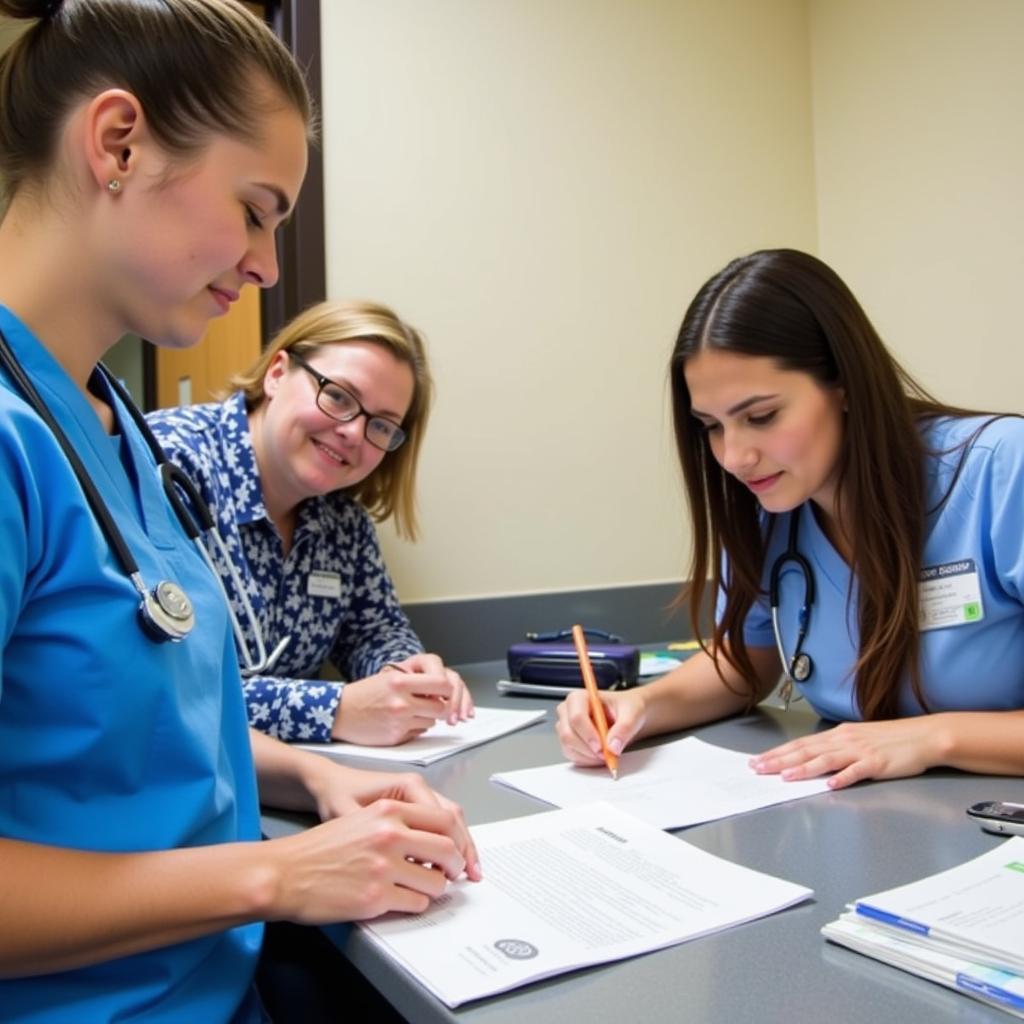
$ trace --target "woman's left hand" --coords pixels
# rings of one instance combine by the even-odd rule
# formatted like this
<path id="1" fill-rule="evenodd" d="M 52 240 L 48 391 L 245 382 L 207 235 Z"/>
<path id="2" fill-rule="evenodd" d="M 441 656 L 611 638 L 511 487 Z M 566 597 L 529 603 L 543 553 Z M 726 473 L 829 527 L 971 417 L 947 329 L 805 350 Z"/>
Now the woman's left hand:
<path id="1" fill-rule="evenodd" d="M 917 775 L 939 762 L 934 754 L 935 724 L 927 715 L 909 718 L 874 722 L 843 723 L 825 731 L 793 740 L 751 758 L 750 765 L 758 774 L 780 774 L 784 780 L 791 781 L 815 778 L 828 773 L 835 773 L 827 782 L 832 789 L 840 789 L 865 779 L 889 779 Z"/>

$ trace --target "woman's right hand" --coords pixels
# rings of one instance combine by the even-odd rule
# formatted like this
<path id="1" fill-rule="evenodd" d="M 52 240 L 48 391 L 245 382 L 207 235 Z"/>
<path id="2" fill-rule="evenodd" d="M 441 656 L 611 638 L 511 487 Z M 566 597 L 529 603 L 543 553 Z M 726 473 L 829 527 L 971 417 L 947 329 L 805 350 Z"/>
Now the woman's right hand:
<path id="1" fill-rule="evenodd" d="M 332 732 L 332 739 L 369 746 L 389 746 L 400 745 L 426 732 L 440 720 L 444 720 L 451 715 L 453 705 L 459 707 L 462 719 L 470 712 L 473 705 L 458 674 L 444 668 L 438 659 L 435 671 L 406 669 L 401 665 L 388 665 L 372 676 L 345 684 Z M 468 710 L 461 710 L 468 698 Z"/>
<path id="2" fill-rule="evenodd" d="M 365 920 L 393 911 L 421 913 L 446 890 L 448 881 L 461 877 L 467 865 L 456 841 L 463 823 L 452 809 L 396 799 L 382 799 L 298 834 L 257 844 L 256 855 L 270 853 L 272 869 L 262 917 L 312 924 Z"/>
<path id="3" fill-rule="evenodd" d="M 604 763 L 599 733 L 591 718 L 589 696 L 585 690 L 579 690 L 571 693 L 557 708 L 556 730 L 564 754 L 572 762 L 581 766 L 599 766 Z M 599 691 L 608 724 L 608 747 L 617 756 L 635 738 L 645 722 L 646 714 L 644 701 L 638 690 L 620 692 Z"/>

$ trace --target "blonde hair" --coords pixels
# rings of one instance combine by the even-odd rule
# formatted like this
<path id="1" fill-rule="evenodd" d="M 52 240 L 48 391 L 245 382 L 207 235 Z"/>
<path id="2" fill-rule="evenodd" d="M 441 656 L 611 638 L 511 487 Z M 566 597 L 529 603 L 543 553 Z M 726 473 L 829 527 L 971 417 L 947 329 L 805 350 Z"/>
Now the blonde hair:
<path id="1" fill-rule="evenodd" d="M 415 478 L 419 455 L 433 394 L 433 384 L 421 335 L 386 306 L 371 301 L 324 301 L 306 310 L 284 326 L 250 368 L 230 378 L 228 393 L 243 392 L 248 412 L 254 411 L 265 402 L 264 379 L 270 365 L 278 353 L 292 351 L 304 358 L 326 345 L 362 341 L 380 345 L 412 370 L 414 381 L 412 402 L 401 424 L 407 440 L 397 451 L 390 452 L 370 476 L 345 491 L 363 505 L 375 520 L 384 521 L 393 515 L 399 535 L 414 541 L 418 534 L 415 506 Z"/>

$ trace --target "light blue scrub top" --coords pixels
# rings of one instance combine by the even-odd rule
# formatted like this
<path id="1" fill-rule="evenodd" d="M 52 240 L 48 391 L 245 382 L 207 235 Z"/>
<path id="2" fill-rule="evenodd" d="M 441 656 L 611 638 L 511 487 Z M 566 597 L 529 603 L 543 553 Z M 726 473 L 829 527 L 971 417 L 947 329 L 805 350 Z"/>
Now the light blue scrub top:
<path id="1" fill-rule="evenodd" d="M 108 436 L 81 391 L 20 321 L 0 306 L 0 329 L 76 449 L 127 541 L 148 587 L 168 578 L 182 585 L 195 607 L 196 629 L 181 643 L 155 643 L 140 629 L 137 595 L 97 524 L 67 461 L 50 431 L 0 372 L 0 837 L 93 851 L 154 851 L 260 838 L 258 802 L 236 656 L 222 596 L 166 502 L 152 455 L 125 409 L 111 396 L 122 438 Z M 251 984 L 263 930 L 259 923 L 82 969 L 23 979 L 0 980 L 0 1020 L 26 1022 L 214 1022 L 259 1019 L 251 1007 Z"/>
<path id="2" fill-rule="evenodd" d="M 949 499 L 927 517 L 923 569 L 974 560 L 981 590 L 981 619 L 961 624 L 921 632 L 921 661 L 923 690 L 930 712 L 1024 709 L 1024 419 L 999 419 L 986 427 L 968 453 L 959 477 L 953 482 L 961 452 L 953 450 L 982 424 L 985 418 L 943 419 L 926 426 L 922 433 L 927 448 L 938 454 L 928 456 L 925 469 L 926 508 L 934 509 L 949 490 Z M 800 516 L 798 550 L 811 564 L 816 581 L 816 596 L 803 649 L 813 660 L 812 676 L 797 688 L 821 717 L 835 721 L 862 719 L 854 697 L 852 673 L 859 646 L 856 581 L 850 591 L 851 571 L 821 530 L 811 508 L 805 505 Z M 775 647 L 767 595 L 771 565 L 787 548 L 790 514 L 778 515 L 769 542 L 762 584 L 766 595 L 753 607 L 745 623 L 744 636 L 749 646 Z M 803 576 L 793 563 L 787 562 L 780 581 L 780 629 L 787 656 L 791 658 L 798 631 L 797 618 L 803 599 Z M 904 679 L 899 705 L 902 716 L 923 713 Z"/>

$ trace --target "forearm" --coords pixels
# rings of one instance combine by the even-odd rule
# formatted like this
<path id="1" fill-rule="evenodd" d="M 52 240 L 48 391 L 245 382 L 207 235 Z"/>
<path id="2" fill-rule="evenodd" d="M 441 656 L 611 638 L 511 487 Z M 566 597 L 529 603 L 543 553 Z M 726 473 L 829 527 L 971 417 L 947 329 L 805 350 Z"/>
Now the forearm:
<path id="1" fill-rule="evenodd" d="M 748 703 L 747 688 L 724 660 L 720 658 L 720 665 L 725 675 L 725 681 L 719 676 L 711 656 L 699 651 L 678 668 L 659 679 L 642 687 L 639 691 L 644 703 L 644 724 L 638 736 L 646 737 L 679 730 L 721 719 L 742 711 Z"/>
<path id="2" fill-rule="evenodd" d="M 323 756 L 294 748 L 254 729 L 249 729 L 261 803 L 278 809 L 305 812 L 321 813 L 320 797 L 328 783 L 328 774 L 347 770 Z"/>
<path id="3" fill-rule="evenodd" d="M 981 774 L 1024 775 L 1024 710 L 994 712 L 949 712 L 923 716 L 917 721 L 932 734 L 933 753 L 930 766 L 946 766 Z"/>
<path id="4" fill-rule="evenodd" d="M 271 857 L 263 855 L 265 843 L 237 843 L 180 850 L 126 854 L 94 853 L 0 839 L 0 976 L 20 976 L 72 969 L 188 940 L 265 917 L 277 887 Z"/>
<path id="5" fill-rule="evenodd" d="M 386 570 L 373 526 L 367 520 L 364 534 L 358 539 L 356 585 L 352 590 L 346 618 L 338 634 L 331 660 L 348 679 L 356 680 L 375 675 L 387 662 L 399 662 L 424 651 L 423 646 L 400 604 L 392 581 Z"/>
<path id="6" fill-rule="evenodd" d="M 270 735 L 288 741 L 330 742 L 332 727 L 337 717 L 343 684 L 333 681 L 295 679 L 273 676 L 254 676 L 242 681 L 250 726 Z"/>
<path id="7" fill-rule="evenodd" d="M 397 663 L 424 652 L 423 645 L 406 620 L 404 614 L 400 614 L 399 618 L 378 620 L 371 627 L 358 629 L 341 636 L 331 656 L 331 661 L 345 677 L 355 680 L 366 678 L 377 673 L 388 663 Z"/>

